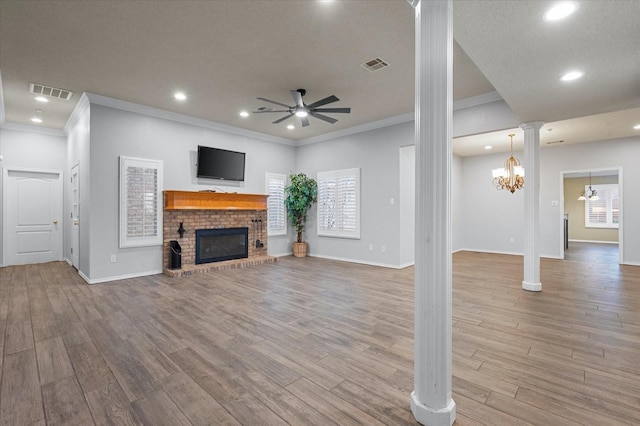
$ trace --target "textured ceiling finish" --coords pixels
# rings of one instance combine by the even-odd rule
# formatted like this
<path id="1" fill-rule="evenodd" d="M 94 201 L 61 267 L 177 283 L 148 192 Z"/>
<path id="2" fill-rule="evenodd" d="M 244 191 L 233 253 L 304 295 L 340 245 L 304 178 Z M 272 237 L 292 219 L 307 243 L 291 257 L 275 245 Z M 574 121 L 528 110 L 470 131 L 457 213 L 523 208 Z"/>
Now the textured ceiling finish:
<path id="1" fill-rule="evenodd" d="M 81 93 L 88 92 L 289 139 L 304 139 L 411 112 L 414 105 L 414 11 L 405 0 L 364 0 L 321 2 L 309 0 L 269 1 L 230 0 L 202 1 L 0 1 L 0 65 L 7 122 L 28 124 L 36 109 L 42 109 L 43 126 L 62 129 Z M 520 119 L 554 121 L 586 116 L 598 127 L 598 114 L 640 107 L 640 27 L 636 22 L 640 13 L 640 1 L 590 1 L 583 1 L 577 13 L 564 22 L 549 24 L 540 19 L 549 1 L 454 1 L 454 10 L 454 56 L 454 100 L 460 100 L 497 90 Z M 241 119 L 238 112 L 271 105 L 256 99 L 262 97 L 292 105 L 289 89 L 307 88 L 307 104 L 333 94 L 341 99 L 329 107 L 352 107 L 352 114 L 329 114 L 340 121 L 332 125 L 311 117 L 311 126 L 302 129 L 297 117 L 272 125 L 283 114 L 257 114 Z M 27 92 L 30 81 L 75 91 L 72 101 L 53 100 L 47 104 L 37 104 Z M 587 73 L 583 79 L 566 86 L 557 81 L 561 73 L 572 67 L 581 67 Z M 373 74 L 359 65 L 377 56 L 390 64 Z M 171 97 L 175 90 L 184 90 L 189 99 L 181 104 Z M 634 132 L 625 122 L 625 137 Z M 286 130 L 287 124 L 296 124 L 296 130 Z"/>
<path id="2" fill-rule="evenodd" d="M 556 2 L 542 1 L 454 1 L 454 37 L 522 121 L 554 121 L 626 109 L 640 106 L 640 0 L 581 1 L 577 12 L 563 21 L 545 22 L 542 17 L 546 9 Z M 565 83 L 558 80 L 562 75 L 573 68 L 586 72 L 581 80 Z"/>

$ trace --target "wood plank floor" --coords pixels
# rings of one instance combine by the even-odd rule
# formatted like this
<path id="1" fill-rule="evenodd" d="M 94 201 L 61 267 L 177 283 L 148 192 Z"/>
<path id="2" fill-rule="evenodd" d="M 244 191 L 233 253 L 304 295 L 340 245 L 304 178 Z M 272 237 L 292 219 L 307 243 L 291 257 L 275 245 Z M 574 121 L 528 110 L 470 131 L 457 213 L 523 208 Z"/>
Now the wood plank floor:
<path id="1" fill-rule="evenodd" d="M 396 270 L 317 259 L 284 257 L 276 263 L 173 279 L 160 275 L 88 286 L 66 262 L 0 268 L 0 425 L 102 425 L 131 424 L 159 425 L 220 424 L 271 425 L 293 424 L 386 425 L 416 424 L 409 410 L 409 395 L 413 387 L 413 269 Z M 453 255 L 453 396 L 457 404 L 458 425 L 575 425 L 640 424 L 640 269 L 606 262 L 607 256 L 589 257 L 573 244 L 567 261 L 542 259 L 542 294 L 521 291 L 522 257 L 464 252 Z"/>

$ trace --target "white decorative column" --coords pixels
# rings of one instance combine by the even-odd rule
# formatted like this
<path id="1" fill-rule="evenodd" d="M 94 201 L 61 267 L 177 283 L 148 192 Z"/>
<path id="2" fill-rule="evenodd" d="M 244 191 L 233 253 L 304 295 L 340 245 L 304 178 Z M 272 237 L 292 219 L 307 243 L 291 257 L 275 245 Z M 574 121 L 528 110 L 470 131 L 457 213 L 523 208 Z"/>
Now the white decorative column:
<path id="1" fill-rule="evenodd" d="M 416 145 L 416 238 L 415 261 L 415 314 L 414 389 L 411 395 L 411 410 L 416 420 L 424 425 L 450 426 L 455 420 L 455 403 L 451 398 L 452 354 L 452 286 L 451 255 L 451 175 L 452 153 L 451 145 L 452 111 L 452 0 L 408 0 L 415 7 L 416 25 L 416 115 L 415 119 Z"/>
<path id="2" fill-rule="evenodd" d="M 524 223 L 525 227 L 524 244 L 524 279 L 522 283 L 522 289 L 530 291 L 542 291 L 540 276 L 540 196 L 540 136 L 539 131 L 544 122 L 530 122 L 519 125 L 524 131 L 524 162 L 525 174 L 524 195 L 525 199 L 524 208 Z"/>

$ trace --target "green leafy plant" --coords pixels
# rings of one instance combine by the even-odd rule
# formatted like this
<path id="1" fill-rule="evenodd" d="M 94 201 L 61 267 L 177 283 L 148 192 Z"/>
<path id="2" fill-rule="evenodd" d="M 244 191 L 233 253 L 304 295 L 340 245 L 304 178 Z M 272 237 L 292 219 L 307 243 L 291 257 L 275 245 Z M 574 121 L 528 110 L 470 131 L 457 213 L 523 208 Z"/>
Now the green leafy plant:
<path id="1" fill-rule="evenodd" d="M 317 183 L 315 179 L 307 177 L 303 172 L 298 174 L 291 174 L 289 177 L 290 183 L 285 189 L 285 205 L 287 209 L 289 221 L 295 227 L 297 234 L 297 243 L 303 242 L 302 237 L 307 217 L 308 210 L 317 200 Z"/>

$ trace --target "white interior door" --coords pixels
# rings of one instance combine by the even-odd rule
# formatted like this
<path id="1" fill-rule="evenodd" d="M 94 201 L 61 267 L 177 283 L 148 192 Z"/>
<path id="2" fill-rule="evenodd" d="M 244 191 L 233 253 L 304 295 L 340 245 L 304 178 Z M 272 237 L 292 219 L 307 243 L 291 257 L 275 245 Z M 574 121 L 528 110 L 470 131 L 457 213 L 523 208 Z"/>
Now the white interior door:
<path id="1" fill-rule="evenodd" d="M 72 230 L 71 249 L 72 265 L 77 269 L 79 269 L 79 228 L 80 224 L 79 211 L 80 202 L 79 193 L 79 173 L 78 175 L 79 166 L 75 165 L 71 170 L 71 181 L 72 201 L 71 222 Z"/>
<path id="2" fill-rule="evenodd" d="M 4 184 L 5 203 L 4 234 L 5 241 L 4 248 L 4 266 L 12 265 L 47 262 L 61 260 L 61 232 L 62 228 L 61 215 L 62 183 L 60 172 L 9 169 L 5 169 Z"/>

